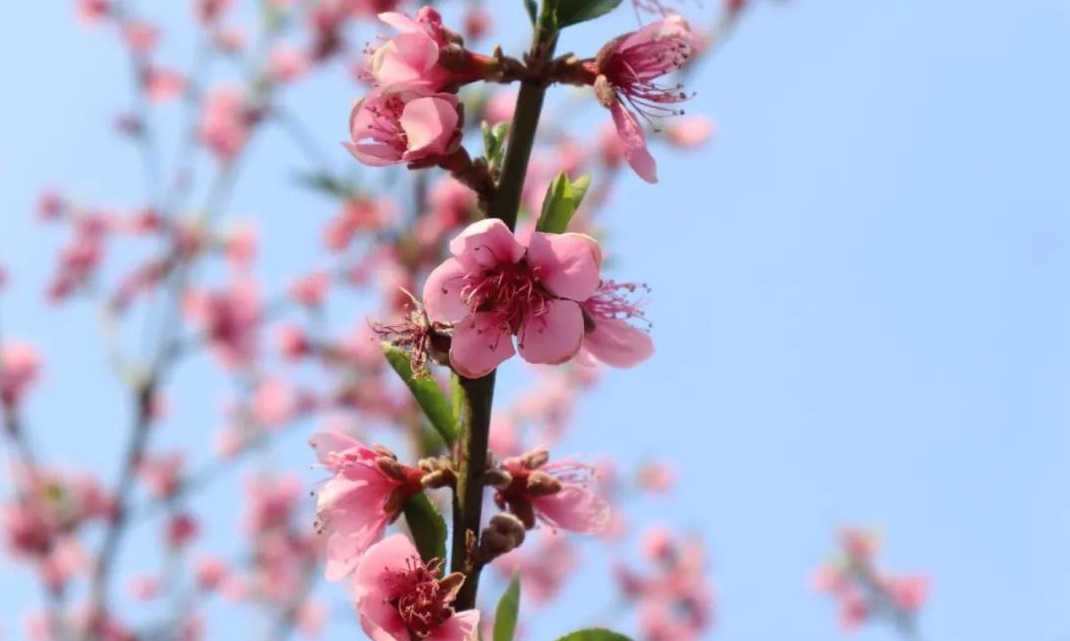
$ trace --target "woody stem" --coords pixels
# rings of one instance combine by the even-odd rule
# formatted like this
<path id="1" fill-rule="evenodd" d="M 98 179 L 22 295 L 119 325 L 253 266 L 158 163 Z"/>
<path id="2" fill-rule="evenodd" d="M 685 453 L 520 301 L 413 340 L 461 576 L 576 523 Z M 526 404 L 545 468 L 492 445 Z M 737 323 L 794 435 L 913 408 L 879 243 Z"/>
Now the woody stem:
<path id="1" fill-rule="evenodd" d="M 482 564 L 470 551 L 476 550 L 481 529 L 484 479 L 488 456 L 488 442 L 495 382 L 495 371 L 481 378 L 475 379 L 460 378 L 465 393 L 468 411 L 458 439 L 457 460 L 458 481 L 453 504 L 454 527 L 452 545 L 451 572 L 464 572 L 466 579 L 455 601 L 455 607 L 460 610 L 474 608 Z M 552 56 L 557 38 L 556 32 L 544 26 L 545 21 L 541 21 L 534 34 L 532 46 L 527 58 L 530 74 L 523 80 L 517 101 L 499 181 L 490 203 L 489 217 L 501 219 L 511 230 L 515 228 L 525 179 L 546 91 L 546 85 L 541 73 Z"/>

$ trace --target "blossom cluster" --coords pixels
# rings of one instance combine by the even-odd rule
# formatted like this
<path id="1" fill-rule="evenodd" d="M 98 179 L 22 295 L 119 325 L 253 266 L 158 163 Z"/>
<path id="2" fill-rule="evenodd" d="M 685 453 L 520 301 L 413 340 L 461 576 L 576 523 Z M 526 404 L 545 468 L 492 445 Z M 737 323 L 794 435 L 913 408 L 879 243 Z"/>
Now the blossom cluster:
<path id="1" fill-rule="evenodd" d="M 314 594 L 321 579 L 341 583 L 364 632 L 376 641 L 491 639 L 492 620 L 519 616 L 495 606 L 481 579 L 523 586 L 524 612 L 551 605 L 580 567 L 583 539 L 620 543 L 638 522 L 622 508 L 638 492 L 665 494 L 675 483 L 671 464 L 652 460 L 630 470 L 607 458 L 560 456 L 584 396 L 604 377 L 603 367 L 635 368 L 654 356 L 653 327 L 644 308 L 650 287 L 614 276 L 604 216 L 629 168 L 646 183 L 658 181 L 651 140 L 682 151 L 701 146 L 712 137 L 713 124 L 679 109 L 691 94 L 677 82 L 747 3 L 729 2 L 714 29 L 694 29 L 668 1 L 632 0 L 641 24 L 580 55 L 554 53 L 558 33 L 571 26 L 567 0 L 545 0 L 535 9 L 533 46 L 516 58 L 484 44 L 495 28 L 490 3 L 463 3 L 454 26 L 430 2 L 418 8 L 395 0 L 264 0 L 254 26 L 243 25 L 245 7 L 232 0 L 191 0 L 187 18 L 199 44 L 187 70 L 160 43 L 172 25 L 135 0 L 77 0 L 76 18 L 84 27 L 111 38 L 133 68 L 133 103 L 113 119 L 115 133 L 138 149 L 146 180 L 140 196 L 101 203 L 67 188 L 42 189 L 34 215 L 64 237 L 42 291 L 50 306 L 76 317 L 89 304 L 99 324 L 105 358 L 129 403 L 130 427 L 115 448 L 120 467 L 112 485 L 96 472 L 69 467 L 37 452 L 36 401 L 64 367 L 45 342 L 0 335 L 0 423 L 12 453 L 10 493 L 0 504 L 6 550 L 44 586 L 41 612 L 26 613 L 26 637 L 41 641 L 211 638 L 211 611 L 263 613 L 270 638 L 315 634 L 331 621 Z M 648 572 L 620 559 L 606 578 L 639 614 L 639 634 L 646 641 L 701 638 L 713 625 L 714 599 L 701 542 L 654 529 L 644 541 Z M 283 283 L 265 276 L 263 255 L 272 250 L 271 214 L 233 221 L 235 189 L 258 139 L 270 133 L 290 143 L 303 167 L 298 185 L 328 204 L 329 216 L 287 211 L 316 230 L 317 262 L 292 266 Z M 343 147 L 320 148 L 319 138 L 336 139 L 346 122 L 306 124 L 287 98 L 314 75 L 357 85 Z M 224 401 L 206 447 L 179 449 L 169 424 L 216 400 Z M 600 129 L 578 133 L 569 128 L 571 107 L 542 99 L 560 85 L 576 86 L 602 118 Z M 224 500 L 241 500 L 229 547 L 214 545 L 228 515 L 199 502 L 204 492 L 237 475 L 243 484 Z M 288 471 L 304 466 L 286 440 L 296 432 L 313 445 L 318 486 Z M 130 568 L 119 561 L 129 540 L 149 532 L 137 549 L 155 549 L 163 562 Z M 507 404 L 495 398 L 495 374 L 520 374 L 519 355 L 528 384 Z M 177 374 L 196 362 L 219 399 L 190 395 Z M 362 47 L 354 27 L 385 23 L 391 32 Z M 183 130 L 161 133 L 164 109 L 185 112 Z M 26 285 L 0 268 L 0 294 Z M 94 425 L 103 442 L 120 431 Z M 179 141 L 173 158 L 164 152 L 170 138 Z M 154 606 L 126 608 L 123 597 Z M 348 164 L 337 171 L 332 150 Z"/>
<path id="2" fill-rule="evenodd" d="M 840 609 L 840 622 L 845 630 L 854 630 L 866 622 L 886 620 L 909 636 L 914 634 L 917 613 L 926 601 L 929 591 L 929 579 L 921 574 L 896 575 L 882 571 L 877 567 L 875 557 L 879 547 L 879 538 L 875 533 L 847 527 L 840 534 L 841 552 L 837 559 L 818 568 L 813 578 L 814 589 L 830 594 L 839 601 Z"/>

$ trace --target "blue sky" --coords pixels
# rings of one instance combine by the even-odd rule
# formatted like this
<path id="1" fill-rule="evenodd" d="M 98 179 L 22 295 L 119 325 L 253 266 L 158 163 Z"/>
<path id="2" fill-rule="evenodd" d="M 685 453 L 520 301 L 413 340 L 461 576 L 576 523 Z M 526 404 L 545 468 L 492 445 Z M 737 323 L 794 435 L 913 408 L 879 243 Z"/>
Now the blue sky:
<path id="1" fill-rule="evenodd" d="M 643 518 L 701 533 L 711 549 L 720 620 L 713 637 L 727 641 L 811 641 L 840 638 L 834 605 L 807 589 L 808 574 L 830 553 L 840 524 L 877 525 L 886 535 L 885 563 L 893 570 L 930 572 L 935 592 L 920 621 L 924 641 L 1064 641 L 1070 637 L 1070 503 L 1069 396 L 1070 332 L 1065 280 L 1070 267 L 1070 94 L 1065 79 L 1070 52 L 1070 5 L 1061 0 L 760 3 L 720 53 L 694 77 L 691 112 L 709 114 L 719 123 L 716 142 L 700 153 L 674 155 L 658 148 L 662 182 L 653 188 L 633 178 L 623 181 L 609 216 L 621 274 L 650 282 L 657 356 L 638 370 L 612 373 L 585 404 L 569 446 L 575 452 L 607 452 L 634 463 L 656 454 L 680 465 L 679 491 L 664 501 L 639 503 Z M 134 150 L 113 139 L 108 124 L 129 98 L 125 60 L 103 36 L 78 29 L 65 2 L 0 5 L 0 77 L 8 88 L 0 102 L 0 262 L 12 271 L 17 287 L 0 301 L 3 334 L 35 339 L 50 361 L 44 385 L 30 405 L 31 423 L 43 449 L 72 464 L 109 469 L 115 455 L 98 447 L 126 423 L 122 396 L 106 376 L 92 307 L 77 304 L 57 315 L 40 301 L 59 237 L 31 221 L 32 203 L 42 185 L 63 185 L 90 201 L 124 204 L 142 195 Z M 317 233 L 332 208 L 276 177 L 302 167 L 302 157 L 275 131 L 258 144 L 232 203 L 238 217 L 259 217 L 264 240 L 261 274 L 279 280 L 315 260 Z M 209 364 L 197 361 L 177 375 L 175 398 L 197 398 L 174 409 L 159 442 L 205 449 L 225 397 Z M 342 136 L 352 88 L 335 78 L 308 81 L 291 100 L 339 168 L 349 161 L 333 143 Z M 544 638 L 591 618 L 607 600 L 602 586 L 585 577 L 570 584 L 564 613 L 532 625 L 533 638 Z M 37 599 L 17 583 L 22 573 L 0 564 L 0 629 L 18 639 L 20 613 Z M 227 489 L 200 499 L 215 514 L 206 535 L 222 541 L 234 526 Z M 299 435 L 274 449 L 274 462 L 304 473 L 310 460 Z M 151 546 L 141 543 L 123 559 L 123 571 L 150 571 Z M 189 60 L 188 43 L 177 33 L 163 45 L 176 62 Z M 892 633 L 879 627 L 855 635 L 861 641 L 889 641 Z M 561 46 L 580 50 L 589 31 L 577 30 Z M 173 16 L 165 1 L 146 2 L 152 16 Z M 624 11 L 614 25 L 623 31 L 635 23 Z M 243 629 L 233 620 L 222 623 L 224 633 Z"/>

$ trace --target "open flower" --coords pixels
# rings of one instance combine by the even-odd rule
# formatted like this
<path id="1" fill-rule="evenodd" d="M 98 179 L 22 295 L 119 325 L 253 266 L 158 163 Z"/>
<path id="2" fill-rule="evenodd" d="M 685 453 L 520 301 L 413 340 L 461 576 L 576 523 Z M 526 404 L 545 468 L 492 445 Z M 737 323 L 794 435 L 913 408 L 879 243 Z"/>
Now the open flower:
<path id="1" fill-rule="evenodd" d="M 393 454 L 383 448 L 369 449 L 352 437 L 336 432 L 320 432 L 309 440 L 320 461 L 334 475 L 316 491 L 317 529 L 327 536 L 325 576 L 329 581 L 341 580 L 355 568 L 361 556 L 372 544 L 381 539 L 387 526 L 397 518 L 406 500 L 422 490 L 421 470 L 400 465 Z"/>
<path id="2" fill-rule="evenodd" d="M 601 532 L 609 522 L 610 505 L 587 487 L 594 468 L 569 461 L 548 462 L 549 455 L 544 447 L 519 456 L 505 459 L 500 466 L 508 475 L 508 483 L 497 491 L 494 498 L 500 508 L 509 508 L 529 529 L 534 527 L 536 518 L 557 529 L 590 534 Z"/>
<path id="3" fill-rule="evenodd" d="M 666 106 L 684 101 L 688 96 L 678 86 L 666 87 L 655 83 L 658 78 L 681 68 L 693 53 L 694 38 L 686 21 L 678 16 L 670 16 L 631 33 L 621 36 L 604 46 L 594 62 L 596 76 L 594 87 L 597 100 L 610 111 L 619 136 L 625 148 L 625 158 L 636 173 L 645 180 L 652 183 L 657 181 L 656 164 L 646 147 L 645 135 L 639 117 L 649 121 L 653 118 L 681 113 L 673 107 Z"/>
<path id="4" fill-rule="evenodd" d="M 40 359 L 36 350 L 28 344 L 16 342 L 10 342 L 0 346 L 0 404 L 11 407 L 18 405 L 28 390 L 37 380 L 41 366 Z"/>
<path id="5" fill-rule="evenodd" d="M 360 162 L 372 166 L 386 166 L 394 164 L 431 160 L 455 151 L 460 144 L 462 116 L 460 103 L 456 95 L 444 93 L 436 93 L 421 87 L 378 88 L 355 104 L 350 117 L 351 141 L 342 143 Z"/>
<path id="6" fill-rule="evenodd" d="M 421 7 L 415 19 L 401 13 L 387 12 L 378 14 L 380 20 L 401 32 L 386 40 L 370 53 L 363 75 L 372 81 L 375 86 L 383 87 L 420 85 L 436 92 L 452 82 L 453 74 L 439 63 L 441 52 L 456 42 L 457 36 L 444 29 L 440 14 L 431 7 Z"/>
<path id="7" fill-rule="evenodd" d="M 487 219 L 469 225 L 449 246 L 452 256 L 432 271 L 426 282 L 423 296 L 426 312 L 432 322 L 454 323 L 449 362 L 464 377 L 475 378 L 485 375 L 514 354 L 512 336 L 516 335 L 520 356 L 532 363 L 557 364 L 571 359 L 580 348 L 584 333 L 584 321 L 580 303 L 587 300 L 598 289 L 602 250 L 596 240 L 583 234 L 558 234 L 532 233 L 526 248 L 501 220 Z"/>
<path id="8" fill-rule="evenodd" d="M 352 592 L 363 630 L 374 641 L 411 641 L 417 639 L 432 641 L 470 641 L 476 639 L 480 614 L 476 609 L 456 613 L 451 605 L 464 580 L 463 574 L 453 573 L 439 580 L 437 571 L 441 560 L 436 560 L 429 565 L 423 562 L 413 544 L 403 534 L 395 534 L 370 547 L 357 566 L 353 581 Z"/>
<path id="9" fill-rule="evenodd" d="M 256 121 L 258 117 L 248 103 L 248 99 L 236 88 L 228 86 L 209 89 L 204 101 L 204 108 L 199 130 L 202 143 L 221 161 L 230 162 L 240 153 L 249 138 L 251 125 Z"/>

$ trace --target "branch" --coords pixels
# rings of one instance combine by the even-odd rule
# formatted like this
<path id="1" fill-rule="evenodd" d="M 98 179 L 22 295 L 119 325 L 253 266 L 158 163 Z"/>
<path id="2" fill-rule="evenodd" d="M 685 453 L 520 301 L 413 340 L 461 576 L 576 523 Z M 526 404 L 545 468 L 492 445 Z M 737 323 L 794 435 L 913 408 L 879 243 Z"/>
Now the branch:
<path id="1" fill-rule="evenodd" d="M 469 553 L 470 547 L 477 544 L 482 522 L 483 476 L 487 466 L 489 433 L 495 383 L 495 371 L 479 379 L 460 378 L 468 404 L 467 419 L 461 429 L 456 456 L 458 483 L 454 494 L 453 509 L 454 524 L 452 546 L 451 571 L 465 573 L 466 579 L 454 603 L 458 610 L 474 608 L 482 564 Z M 490 217 L 501 219 L 511 229 L 515 228 L 526 174 L 545 97 L 546 85 L 541 76 L 541 71 L 552 56 L 557 38 L 556 33 L 545 28 L 541 20 L 534 34 L 532 48 L 525 59 L 531 72 L 522 83 L 517 102 L 499 182 L 490 203 Z"/>

